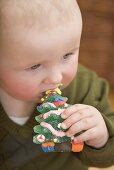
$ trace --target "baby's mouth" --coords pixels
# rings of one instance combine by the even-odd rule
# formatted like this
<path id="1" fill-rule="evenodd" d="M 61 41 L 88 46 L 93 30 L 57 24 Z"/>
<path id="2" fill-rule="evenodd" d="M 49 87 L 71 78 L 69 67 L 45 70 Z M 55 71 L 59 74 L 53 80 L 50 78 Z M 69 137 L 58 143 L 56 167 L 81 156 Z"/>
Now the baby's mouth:
<path id="1" fill-rule="evenodd" d="M 61 83 L 62 84 L 58 84 L 58 85 L 54 87 L 54 86 L 50 88 L 48 88 L 42 92 L 40 93 L 39 93 L 38 97 L 41 97 L 45 95 L 46 91 L 50 90 L 54 90 L 58 88 L 61 89 L 63 88 L 63 84 Z"/>
<path id="2" fill-rule="evenodd" d="M 38 95 L 35 100 L 36 104 L 37 103 L 41 102 L 41 99 L 44 95 L 45 97 L 46 91 L 51 90 L 55 90 L 53 89 L 59 88 L 60 90 L 63 89 L 63 84 L 61 83 L 62 84 L 58 84 L 58 86 L 51 88 L 49 88 L 42 92 L 38 94 Z"/>

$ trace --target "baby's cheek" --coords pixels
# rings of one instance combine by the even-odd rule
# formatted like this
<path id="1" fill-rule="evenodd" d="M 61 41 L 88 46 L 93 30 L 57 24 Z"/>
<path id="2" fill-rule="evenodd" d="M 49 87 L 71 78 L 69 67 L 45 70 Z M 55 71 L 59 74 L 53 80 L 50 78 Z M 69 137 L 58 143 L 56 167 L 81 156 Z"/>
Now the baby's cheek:
<path id="1" fill-rule="evenodd" d="M 34 87 L 31 86 L 30 88 L 30 85 L 24 84 L 19 85 L 19 83 L 15 89 L 14 89 L 12 93 L 14 96 L 15 97 L 22 100 L 32 100 L 33 99 L 35 94 Z"/>
<path id="2" fill-rule="evenodd" d="M 17 80 L 11 79 L 8 81 L 4 82 L 4 86 L 3 87 L 6 92 L 13 97 L 20 100 L 25 100 L 29 101 L 33 100 L 34 96 L 35 98 L 36 93 L 38 93 L 37 91 L 37 87 L 31 82 Z"/>
<path id="3" fill-rule="evenodd" d="M 75 78 L 77 70 L 77 66 L 73 64 L 72 64 L 70 68 L 66 70 L 66 71 L 63 76 L 63 84 L 66 86 L 71 83 L 71 81 Z"/>

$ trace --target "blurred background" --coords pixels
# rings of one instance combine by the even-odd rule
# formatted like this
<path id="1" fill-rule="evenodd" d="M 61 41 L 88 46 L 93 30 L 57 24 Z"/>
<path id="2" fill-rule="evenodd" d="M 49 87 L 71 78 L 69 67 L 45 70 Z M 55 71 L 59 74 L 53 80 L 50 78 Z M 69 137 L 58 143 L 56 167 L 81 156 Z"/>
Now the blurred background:
<path id="1" fill-rule="evenodd" d="M 114 88 L 114 39 L 114 0 L 77 0 L 81 10 L 83 19 L 83 29 L 81 45 L 80 54 L 80 59 L 79 61 L 90 68 L 94 70 L 100 75 L 107 79 L 109 82 L 112 88 Z"/>
<path id="2" fill-rule="evenodd" d="M 110 87 L 110 91 L 109 95 L 113 109 L 114 107 L 114 0 L 77 0 L 78 3 L 80 7 L 83 19 L 83 30 L 81 42 L 80 55 L 79 62 L 84 65 L 93 70 L 97 72 L 98 75 L 103 77 L 109 81 Z M 113 167 L 107 168 L 105 169 L 108 170 L 114 170 L 114 165 Z M 100 170 L 102 169 L 91 168 L 89 169 L 92 170 Z"/>

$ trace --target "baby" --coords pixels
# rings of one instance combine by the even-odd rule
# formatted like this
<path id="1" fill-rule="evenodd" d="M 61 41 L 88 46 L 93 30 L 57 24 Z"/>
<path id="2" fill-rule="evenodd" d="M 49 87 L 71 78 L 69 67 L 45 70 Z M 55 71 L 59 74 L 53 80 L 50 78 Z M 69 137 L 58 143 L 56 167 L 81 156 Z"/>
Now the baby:
<path id="1" fill-rule="evenodd" d="M 0 143 L 0 152 L 1 156 L 0 167 L 1 170 L 11 169 L 11 170 L 16 168 L 21 169 L 33 170 L 40 169 L 46 170 L 49 169 L 71 169 L 86 170 L 88 166 L 98 166 L 102 167 L 112 165 L 114 160 L 114 115 L 111 110 L 107 100 L 107 86 L 105 81 L 98 78 L 96 74 L 88 70 L 82 66 L 78 66 L 78 60 L 81 34 L 82 30 L 82 20 L 80 11 L 77 2 L 74 0 L 24 0 L 0 0 L 0 104 L 0 130 L 1 134 Z M 32 143 L 33 132 L 33 128 L 36 123 L 34 119 L 36 106 L 36 99 L 41 96 L 45 90 L 57 88 L 59 83 L 63 83 L 63 94 L 69 98 L 69 102 L 73 105 L 66 109 L 61 115 L 64 120 L 61 126 L 64 129 L 68 129 L 65 134 L 69 137 L 75 136 L 77 133 L 81 133 L 73 139 L 76 143 L 85 142 L 84 150 L 80 154 L 66 153 L 43 153 L 39 147 Z M 111 159 L 108 160 L 109 156 Z"/>

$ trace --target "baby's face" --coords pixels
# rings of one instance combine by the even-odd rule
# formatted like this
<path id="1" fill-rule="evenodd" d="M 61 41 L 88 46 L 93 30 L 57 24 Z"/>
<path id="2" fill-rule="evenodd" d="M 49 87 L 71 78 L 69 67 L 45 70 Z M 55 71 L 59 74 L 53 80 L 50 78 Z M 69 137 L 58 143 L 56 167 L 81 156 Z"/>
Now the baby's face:
<path id="1" fill-rule="evenodd" d="M 81 19 L 80 15 L 77 15 L 76 19 L 66 24 L 61 24 L 57 27 L 56 27 L 51 30 L 39 32 L 36 27 L 31 28 L 29 29 L 25 27 L 18 26 L 12 27 L 14 26 L 8 28 L 9 32 L 7 37 L 5 39 L 3 47 L 0 56 L 0 87 L 11 96 L 17 99 L 28 101 L 33 101 L 43 92 L 48 89 L 52 89 L 57 87 L 59 83 L 62 83 L 65 87 L 72 81 L 75 76 L 77 70 L 78 62 L 78 56 L 80 43 L 80 39 L 82 26 Z"/>

